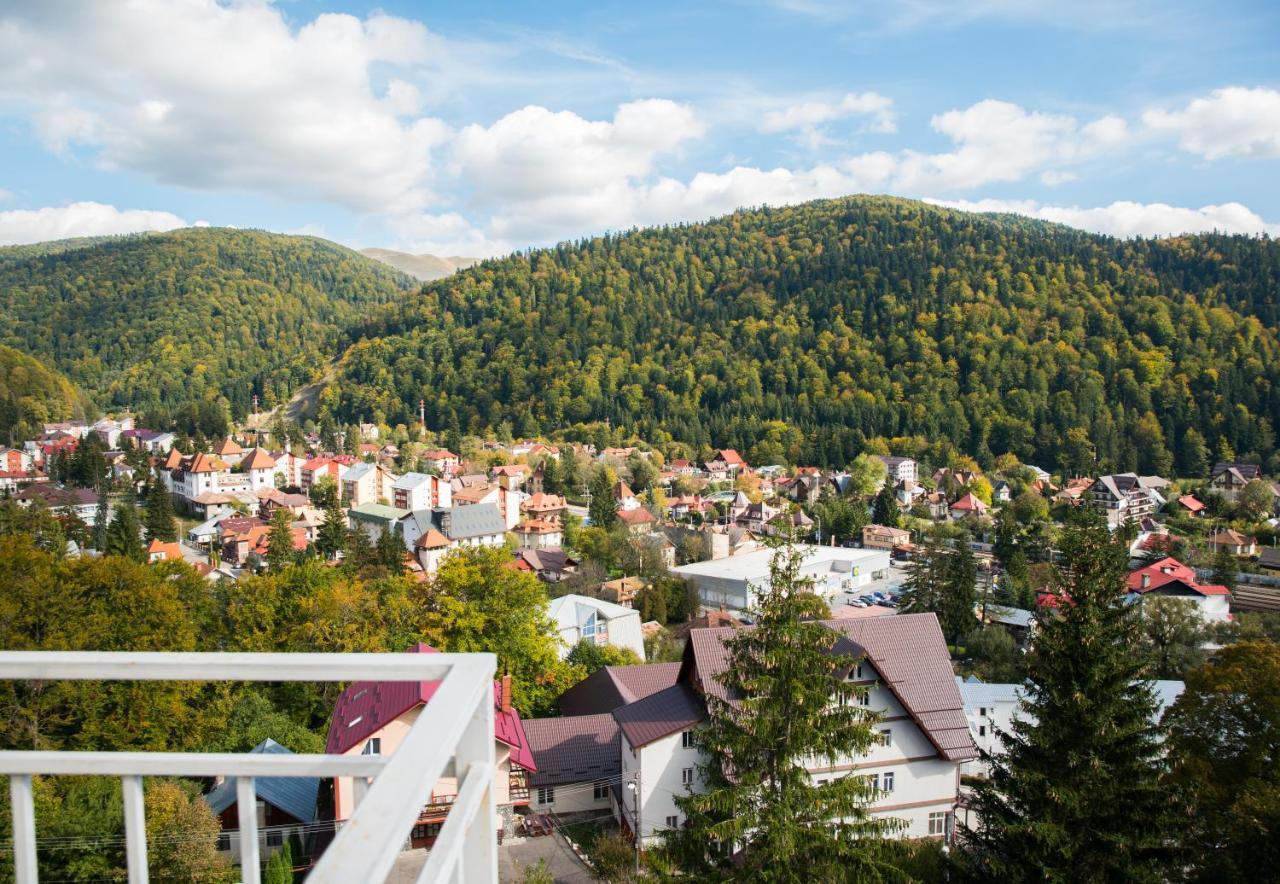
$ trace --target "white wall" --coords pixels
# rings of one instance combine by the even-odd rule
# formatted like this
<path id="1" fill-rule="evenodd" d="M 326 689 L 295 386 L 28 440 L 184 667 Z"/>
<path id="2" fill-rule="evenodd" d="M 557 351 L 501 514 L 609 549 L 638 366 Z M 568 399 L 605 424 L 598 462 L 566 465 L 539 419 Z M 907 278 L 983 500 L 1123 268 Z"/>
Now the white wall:
<path id="1" fill-rule="evenodd" d="M 682 781 L 682 771 L 692 767 L 695 789 L 700 781 L 698 769 L 702 754 L 694 747 L 683 748 L 683 732 L 678 732 L 635 750 L 631 747 L 625 735 L 621 736 L 623 792 L 628 818 L 633 810 L 633 794 L 624 784 L 635 781 L 638 773 L 640 786 L 640 827 L 642 837 L 648 842 L 667 829 L 667 816 L 677 816 L 677 825 L 684 823 L 684 816 L 675 803 L 675 796 L 686 794 L 689 788 Z"/>
<path id="2" fill-rule="evenodd" d="M 540 787 L 530 786 L 530 806 L 533 811 L 540 812 L 569 813 L 610 809 L 609 785 L 614 779 L 611 777 L 601 783 L 604 787 L 602 799 L 595 799 L 595 784 L 591 781 L 576 783 L 555 785 L 551 802 L 540 802 Z"/>

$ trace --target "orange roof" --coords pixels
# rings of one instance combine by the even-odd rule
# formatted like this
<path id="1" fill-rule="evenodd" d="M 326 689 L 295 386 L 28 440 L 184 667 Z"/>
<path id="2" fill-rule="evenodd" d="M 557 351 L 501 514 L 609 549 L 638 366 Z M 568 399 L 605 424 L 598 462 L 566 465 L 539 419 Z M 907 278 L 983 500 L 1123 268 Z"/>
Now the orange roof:
<path id="1" fill-rule="evenodd" d="M 627 484 L 620 480 L 614 485 L 614 497 L 620 500 L 635 496 Z"/>
<path id="2" fill-rule="evenodd" d="M 716 451 L 716 457 L 731 466 L 736 465 L 740 466 L 745 465 L 745 461 L 741 457 L 736 450 L 730 449 Z"/>
<path id="3" fill-rule="evenodd" d="M 520 509 L 531 512 L 539 512 L 566 509 L 567 503 L 562 496 L 538 492 L 523 501 Z"/>
<path id="4" fill-rule="evenodd" d="M 159 553 L 163 560 L 167 560 L 178 561 L 182 559 L 180 544 L 171 542 L 167 543 L 157 540 L 150 541 L 147 551 L 149 556 Z"/>
<path id="5" fill-rule="evenodd" d="M 171 448 L 167 455 L 163 465 L 165 469 L 172 470 L 180 467 L 183 459 L 182 453 L 175 448 Z"/>
<path id="6" fill-rule="evenodd" d="M 193 473 L 221 472 L 225 466 L 221 461 L 214 457 L 202 452 L 196 454 L 187 471 Z"/>
<path id="7" fill-rule="evenodd" d="M 952 510 L 971 511 L 980 513 L 988 509 L 988 505 L 971 493 L 968 493 L 951 505 Z"/>
<path id="8" fill-rule="evenodd" d="M 448 547 L 451 542 L 440 532 L 434 528 L 430 528 L 416 540 L 415 546 L 425 549 L 434 549 Z"/>
<path id="9" fill-rule="evenodd" d="M 637 508 L 629 510 L 623 510 L 618 512 L 619 519 L 630 525 L 635 525 L 646 524 L 654 521 L 654 517 L 645 508 Z"/>
<path id="10" fill-rule="evenodd" d="M 253 448 L 249 453 L 241 462 L 241 466 L 246 469 L 271 469 L 275 467 L 275 461 L 264 449 L 258 448 Z"/>
<path id="11" fill-rule="evenodd" d="M 535 518 L 525 520 L 516 526 L 515 533 L 536 534 L 545 534 L 557 532 L 561 530 L 560 526 L 557 523 Z"/>
<path id="12" fill-rule="evenodd" d="M 493 467 L 492 472 L 496 475 L 519 475 L 529 471 L 529 466 L 526 464 L 510 464 L 508 465 L 501 465 Z"/>
<path id="13" fill-rule="evenodd" d="M 446 449 L 435 449 L 426 451 L 422 455 L 423 458 L 429 460 L 448 460 L 446 459 L 460 460 L 459 456 Z"/>
<path id="14" fill-rule="evenodd" d="M 239 454 L 243 452 L 241 446 L 233 439 L 228 437 L 214 449 L 214 453 L 220 456 Z"/>

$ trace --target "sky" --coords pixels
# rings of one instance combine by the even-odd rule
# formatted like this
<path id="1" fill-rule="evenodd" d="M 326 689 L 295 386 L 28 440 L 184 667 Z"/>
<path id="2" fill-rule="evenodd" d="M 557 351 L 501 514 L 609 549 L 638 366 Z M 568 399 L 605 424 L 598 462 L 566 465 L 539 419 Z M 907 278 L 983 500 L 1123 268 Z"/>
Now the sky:
<path id="1" fill-rule="evenodd" d="M 633 227 L 707 219 L 743 207 L 863 193 L 888 193 L 982 211 L 1013 211 L 1117 236 L 1154 236 L 1209 230 L 1280 236 L 1280 5 L 1272 2 L 1149 0 L 761 0 L 535 3 L 323 0 L 5 0 L 0 5 L 0 244 L 209 224 L 323 236 L 357 248 L 373 246 L 444 255 L 485 256 Z"/>

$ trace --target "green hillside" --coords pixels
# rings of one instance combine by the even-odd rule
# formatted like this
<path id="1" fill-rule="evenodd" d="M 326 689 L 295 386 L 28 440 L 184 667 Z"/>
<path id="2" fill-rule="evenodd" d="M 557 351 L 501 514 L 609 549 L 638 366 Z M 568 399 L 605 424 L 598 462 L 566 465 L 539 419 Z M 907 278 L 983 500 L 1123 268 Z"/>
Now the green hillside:
<path id="1" fill-rule="evenodd" d="M 43 422 L 94 416 L 92 407 L 65 377 L 47 368 L 37 360 L 19 351 L 0 345 L 0 447 L 11 445 L 39 434 Z"/>
<path id="2" fill-rule="evenodd" d="M 744 211 L 709 223 L 629 232 L 485 262 L 434 283 L 383 312 L 363 329 L 369 338 L 352 348 L 321 404 L 344 417 L 409 422 L 419 397 L 426 397 L 429 427 L 480 431 L 506 423 L 517 434 L 564 431 L 602 420 L 647 438 L 738 447 L 757 462 L 846 463 L 873 437 L 920 437 L 989 459 L 1007 451 L 1047 467 L 1197 472 L 1218 455 L 1274 457 L 1280 410 L 1280 344 L 1277 340 L 1280 245 L 1268 240 L 1217 236 L 1126 242 L 1023 219 L 962 213 L 898 199 L 856 197 L 785 208 Z"/>
<path id="3" fill-rule="evenodd" d="M 227 229 L 195 228 L 159 234 L 82 241 L 0 249 L 0 341 L 55 367 L 105 407 L 130 407 L 156 414 L 192 402 L 225 397 L 233 414 L 243 416 L 256 392 L 268 407 L 319 375 L 327 362 L 345 347 L 344 330 L 372 309 L 398 297 L 413 283 L 407 277 L 343 247 L 320 239 Z"/>

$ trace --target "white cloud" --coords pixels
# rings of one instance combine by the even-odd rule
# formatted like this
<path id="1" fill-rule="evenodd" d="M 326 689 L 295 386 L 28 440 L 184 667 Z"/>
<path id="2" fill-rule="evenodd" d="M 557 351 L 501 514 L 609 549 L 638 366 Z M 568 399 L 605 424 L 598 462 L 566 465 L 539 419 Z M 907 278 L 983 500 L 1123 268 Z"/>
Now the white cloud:
<path id="1" fill-rule="evenodd" d="M 1280 89 L 1230 87 L 1216 90 L 1208 96 L 1192 100 L 1183 109 L 1174 111 L 1155 109 L 1144 112 L 1143 121 L 1151 130 L 1177 135 L 1181 148 L 1210 160 L 1236 156 L 1245 157 L 1280 157 Z"/>
<path id="2" fill-rule="evenodd" d="M 360 210 L 422 205 L 428 198 L 431 150 L 449 136 L 448 128 L 434 118 L 401 119 L 418 111 L 422 102 L 413 84 L 394 78 L 380 86 L 385 71 L 427 62 L 435 40 L 421 24 L 376 13 L 363 20 L 347 15 L 324 14 L 294 30 L 281 10 L 262 2 L 219 3 L 214 0 L 138 0 L 128 3 L 80 3 L 73 0 L 21 0 L 0 13 L 0 99 L 27 109 L 37 135 L 54 151 L 87 149 L 103 167 L 138 171 L 167 184 L 214 189 L 244 189 L 293 197 L 326 199 Z"/>
<path id="3" fill-rule="evenodd" d="M 1044 205 L 1034 201 L 988 199 L 975 201 L 954 201 L 930 199 L 932 203 L 966 211 L 1012 213 L 1059 223 L 1089 231 L 1121 237 L 1146 236 L 1165 236 L 1214 231 L 1236 234 L 1267 234 L 1280 237 L 1280 224 L 1268 223 L 1244 205 L 1234 202 L 1205 206 L 1198 209 L 1172 206 L 1164 203 L 1139 203 L 1128 201 L 1118 201 L 1106 206 L 1090 208 Z"/>
<path id="4" fill-rule="evenodd" d="M 1071 172 L 1059 170 L 1046 170 L 1040 174 L 1039 179 L 1043 185 L 1053 187 L 1079 179 L 1077 174 Z"/>
<path id="5" fill-rule="evenodd" d="M 820 128 L 823 124 L 851 117 L 868 117 L 865 131 L 886 134 L 896 132 L 896 119 L 892 107 L 892 100 L 875 92 L 848 93 L 837 101 L 814 99 L 799 101 L 764 113 L 757 130 L 766 134 L 789 132 L 799 132 L 805 141 L 816 146 L 826 141 Z"/>
<path id="6" fill-rule="evenodd" d="M 13 198 L 14 194 L 10 191 L 0 188 L 0 202 L 4 202 Z"/>
<path id="7" fill-rule="evenodd" d="M 122 210 L 110 205 L 94 202 L 77 202 L 64 206 L 25 210 L 0 211 L 0 244 L 27 244 L 74 237 L 124 234 L 146 231 L 163 231 L 187 226 L 187 221 L 169 212 L 131 209 Z"/>

